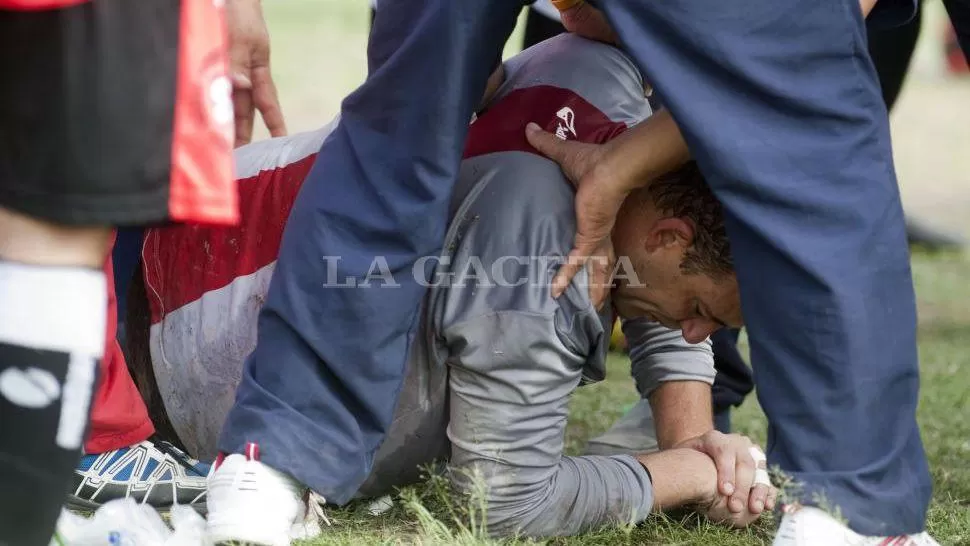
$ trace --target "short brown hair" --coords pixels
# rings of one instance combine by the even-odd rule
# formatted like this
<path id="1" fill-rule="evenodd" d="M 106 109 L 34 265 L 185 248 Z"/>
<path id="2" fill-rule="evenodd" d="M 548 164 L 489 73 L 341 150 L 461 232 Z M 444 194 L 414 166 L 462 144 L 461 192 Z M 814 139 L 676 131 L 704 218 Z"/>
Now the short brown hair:
<path id="1" fill-rule="evenodd" d="M 652 182 L 647 189 L 654 204 L 660 212 L 676 217 L 688 219 L 694 224 L 694 239 L 691 247 L 687 249 L 684 259 L 680 266 L 682 271 L 688 274 L 696 274 L 701 273 L 716 276 L 733 273 L 734 269 L 730 247 L 724 223 L 723 207 L 712 191 L 694 161 L 690 161 L 682 167 Z"/>

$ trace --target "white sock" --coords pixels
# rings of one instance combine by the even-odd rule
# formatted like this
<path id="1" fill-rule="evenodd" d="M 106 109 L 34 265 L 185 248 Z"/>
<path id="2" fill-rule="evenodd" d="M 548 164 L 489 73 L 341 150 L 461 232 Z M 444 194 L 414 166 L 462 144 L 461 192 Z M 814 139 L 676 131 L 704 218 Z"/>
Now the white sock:
<path id="1" fill-rule="evenodd" d="M 79 449 L 84 439 L 98 364 L 103 355 L 105 339 L 107 294 L 105 276 L 102 271 L 79 267 L 60 267 L 38 266 L 0 261 L 0 394 L 5 402 L 22 408 L 42 410 L 60 400 L 60 413 L 55 440 L 58 447 L 67 450 Z M 66 371 L 50 368 L 50 363 L 56 361 L 60 367 L 66 363 Z M 58 360 L 48 355 L 56 353 L 63 355 Z"/>

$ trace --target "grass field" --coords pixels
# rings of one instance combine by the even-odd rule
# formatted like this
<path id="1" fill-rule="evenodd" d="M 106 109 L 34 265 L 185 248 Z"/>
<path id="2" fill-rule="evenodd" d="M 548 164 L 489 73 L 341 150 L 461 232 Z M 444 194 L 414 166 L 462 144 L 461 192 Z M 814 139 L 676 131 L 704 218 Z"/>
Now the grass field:
<path id="1" fill-rule="evenodd" d="M 943 545 L 970 546 L 970 350 L 970 309 L 965 302 L 970 301 L 970 258 L 954 256 L 919 255 L 913 259 L 920 311 L 919 345 L 922 370 L 922 396 L 918 415 L 934 477 L 935 493 L 929 516 L 929 530 Z M 370 544 L 491 544 L 468 529 L 473 518 L 454 507 L 440 483 L 433 480 L 399 495 L 392 510 L 382 516 L 372 517 L 362 505 L 327 511 L 334 524 L 323 538 L 305 544 L 314 546 Z M 772 523 L 769 519 L 749 530 L 733 531 L 710 525 L 695 517 L 674 520 L 655 517 L 632 529 L 616 528 L 546 543 L 557 545 L 639 544 L 734 546 L 770 543 Z M 571 452 L 579 452 L 587 438 L 600 433 L 637 398 L 630 380 L 628 359 L 614 355 L 607 381 L 577 390 L 571 404 L 567 443 Z M 765 419 L 753 396 L 735 414 L 736 429 L 764 443 Z M 493 544 L 517 544 L 511 541 Z"/>
<path id="2" fill-rule="evenodd" d="M 970 545 L 970 257 L 917 255 L 912 259 L 921 315 L 919 337 L 923 384 L 919 416 L 935 482 L 935 494 L 929 520 L 930 530 L 943 545 Z M 341 98 L 363 80 L 366 70 L 367 0 L 275 0 L 265 4 L 273 42 L 274 71 L 291 132 L 318 127 L 338 111 Z M 934 222 L 970 235 L 970 216 L 965 213 L 970 205 L 970 154 L 966 154 L 966 129 L 970 124 L 970 110 L 964 107 L 969 83 L 942 81 L 934 71 L 934 44 L 926 45 L 926 36 L 917 57 L 918 66 L 894 116 L 894 135 L 898 169 L 907 210 L 932 214 Z M 390 512 L 378 517 L 368 515 L 362 505 L 328 511 L 335 524 L 325 536 L 310 545 L 397 543 L 442 544 L 482 544 L 488 542 L 455 522 L 468 522 L 467 514 L 454 515 L 439 483 L 431 482 L 404 493 Z M 724 530 L 694 518 L 672 520 L 655 518 L 633 529 L 612 529 L 567 539 L 553 540 L 549 544 L 655 544 L 744 545 L 770 543 L 771 521 L 742 532 Z M 579 390 L 572 402 L 568 444 L 571 451 L 578 452 L 587 438 L 604 430 L 635 398 L 625 357 L 612 357 L 607 381 Z M 735 415 L 736 429 L 764 442 L 765 422 L 754 396 Z M 514 37 L 506 53 L 515 53 L 520 38 Z"/>

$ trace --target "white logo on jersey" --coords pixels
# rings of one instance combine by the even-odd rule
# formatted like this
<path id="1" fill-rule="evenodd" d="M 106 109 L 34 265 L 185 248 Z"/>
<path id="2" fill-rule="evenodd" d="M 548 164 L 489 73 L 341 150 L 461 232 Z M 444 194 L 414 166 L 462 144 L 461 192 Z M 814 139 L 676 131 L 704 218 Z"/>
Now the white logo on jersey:
<path id="1" fill-rule="evenodd" d="M 557 124 L 556 135 L 560 140 L 567 140 L 570 133 L 574 139 L 577 137 L 574 124 L 575 115 L 572 109 L 568 107 L 563 107 L 556 114 L 561 121 Z"/>
<path id="2" fill-rule="evenodd" d="M 48 371 L 37 368 L 29 368 L 25 370 L 18 368 L 8 368 L 0 374 L 0 393 L 12 403 L 18 406 L 33 409 L 40 409 L 48 406 L 60 397 L 60 384 L 54 375 Z"/>

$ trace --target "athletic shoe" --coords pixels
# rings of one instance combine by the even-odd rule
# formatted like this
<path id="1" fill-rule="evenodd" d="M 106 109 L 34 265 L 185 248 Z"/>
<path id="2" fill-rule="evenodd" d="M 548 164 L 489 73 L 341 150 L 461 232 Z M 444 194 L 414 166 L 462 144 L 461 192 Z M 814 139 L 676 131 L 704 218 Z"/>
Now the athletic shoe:
<path id="1" fill-rule="evenodd" d="M 913 535 L 881 537 L 863 536 L 853 531 L 821 509 L 809 506 L 788 505 L 782 508 L 784 515 L 772 546 L 941 546 L 925 532 Z"/>
<path id="2" fill-rule="evenodd" d="M 168 443 L 153 437 L 148 440 L 132 446 L 96 455 L 84 456 L 75 471 L 73 485 L 67 501 L 68 508 L 93 511 L 108 501 L 130 497 L 141 503 L 145 503 L 161 511 L 166 511 L 175 503 L 192 506 L 201 512 L 205 512 L 206 478 L 209 468 Z"/>
<path id="3" fill-rule="evenodd" d="M 244 454 L 220 455 L 215 464 L 209 477 L 208 512 L 207 532 L 209 544 L 242 543 L 261 546 L 289 546 L 292 540 L 313 538 L 320 534 L 321 506 L 324 501 L 290 477 L 260 462 L 258 445 L 249 443 Z"/>

